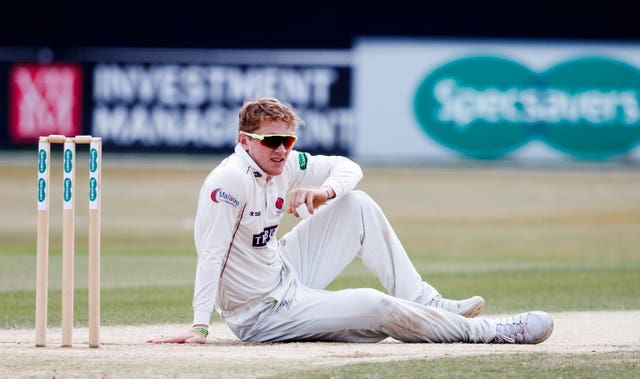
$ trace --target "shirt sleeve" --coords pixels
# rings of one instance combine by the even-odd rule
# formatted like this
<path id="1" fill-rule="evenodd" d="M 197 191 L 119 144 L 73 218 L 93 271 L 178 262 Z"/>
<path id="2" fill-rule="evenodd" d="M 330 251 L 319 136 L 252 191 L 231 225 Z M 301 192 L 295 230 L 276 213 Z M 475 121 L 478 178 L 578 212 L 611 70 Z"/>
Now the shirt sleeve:
<path id="1" fill-rule="evenodd" d="M 219 279 L 243 208 L 246 203 L 245 197 L 241 191 L 243 178 L 224 171 L 214 172 L 205 180 L 200 193 L 194 227 L 194 238 L 198 256 L 195 277 L 193 305 L 194 313 L 193 324 L 209 324 L 211 316 L 215 303 Z"/>
<path id="2" fill-rule="evenodd" d="M 353 190 L 362 178 L 363 174 L 359 165 L 348 158 L 340 156 L 312 155 L 302 152 L 292 152 L 294 164 L 294 171 L 297 171 L 296 181 L 292 187 L 309 186 L 330 186 L 334 191 L 337 197 L 346 192 Z"/>

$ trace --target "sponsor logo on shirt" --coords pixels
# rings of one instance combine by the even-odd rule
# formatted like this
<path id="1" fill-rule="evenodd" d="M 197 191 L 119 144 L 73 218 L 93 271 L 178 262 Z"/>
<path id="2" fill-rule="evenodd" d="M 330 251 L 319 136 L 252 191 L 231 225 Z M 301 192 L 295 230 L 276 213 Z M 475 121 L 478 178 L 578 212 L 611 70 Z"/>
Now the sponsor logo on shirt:
<path id="1" fill-rule="evenodd" d="M 280 308 L 285 308 L 283 309 L 289 310 L 291 307 L 293 300 L 292 298 L 287 298 L 283 299 L 280 305 Z"/>
<path id="2" fill-rule="evenodd" d="M 253 239 L 252 244 L 253 247 L 265 247 L 270 240 L 276 235 L 277 225 L 272 225 L 274 226 L 265 227 L 262 233 L 253 235 Z"/>
<path id="3" fill-rule="evenodd" d="M 305 170 L 307 167 L 308 159 L 306 153 L 300 152 L 299 151 L 298 156 L 299 166 L 301 170 Z"/>
<path id="4" fill-rule="evenodd" d="M 221 188 L 215 188 L 211 193 L 211 199 L 214 203 L 218 203 L 223 202 L 231 205 L 235 207 L 239 207 L 239 201 L 233 195 L 226 192 Z"/>

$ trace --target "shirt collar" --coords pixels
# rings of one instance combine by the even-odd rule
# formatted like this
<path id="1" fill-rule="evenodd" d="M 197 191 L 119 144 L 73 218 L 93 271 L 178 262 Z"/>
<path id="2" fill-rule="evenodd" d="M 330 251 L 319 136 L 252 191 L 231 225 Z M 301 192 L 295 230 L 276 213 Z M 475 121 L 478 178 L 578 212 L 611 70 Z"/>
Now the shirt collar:
<path id="1" fill-rule="evenodd" d="M 253 173 L 256 178 L 261 178 L 266 181 L 267 174 L 261 169 L 244 149 L 241 144 L 237 144 L 235 148 L 235 153 L 239 155 L 249 166 Z"/>

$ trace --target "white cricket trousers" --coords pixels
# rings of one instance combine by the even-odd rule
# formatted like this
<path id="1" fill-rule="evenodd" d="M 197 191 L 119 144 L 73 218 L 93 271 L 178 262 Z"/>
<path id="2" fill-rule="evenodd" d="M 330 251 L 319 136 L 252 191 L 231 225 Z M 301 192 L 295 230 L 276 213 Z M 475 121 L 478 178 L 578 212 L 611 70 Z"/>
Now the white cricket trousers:
<path id="1" fill-rule="evenodd" d="M 406 342 L 490 342 L 495 338 L 496 328 L 494 320 L 482 317 L 470 319 L 436 308 L 423 305 L 439 293 L 422 280 L 381 209 L 368 195 L 360 191 L 352 191 L 319 208 L 314 215 L 302 221 L 282 238 L 284 258 L 289 261 L 297 277 L 282 301 L 276 303 L 267 301 L 257 304 L 246 314 L 227 320 L 232 330 L 240 339 L 248 341 L 319 341 L 377 342 L 389 337 Z M 364 265 L 376 275 L 388 294 L 370 288 L 348 289 L 336 291 L 324 290 L 355 257 L 360 257 Z"/>

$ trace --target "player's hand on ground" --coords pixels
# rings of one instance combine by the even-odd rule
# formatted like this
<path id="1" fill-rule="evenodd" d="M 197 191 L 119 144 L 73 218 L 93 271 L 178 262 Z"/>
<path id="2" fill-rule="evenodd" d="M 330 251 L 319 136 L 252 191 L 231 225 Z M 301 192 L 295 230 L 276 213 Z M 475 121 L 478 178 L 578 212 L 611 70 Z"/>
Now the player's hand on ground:
<path id="1" fill-rule="evenodd" d="M 190 331 L 174 336 L 165 337 L 154 339 L 147 340 L 147 343 L 161 344 L 164 343 L 174 343 L 181 344 L 185 343 L 196 344 L 204 344 L 206 341 L 206 337 L 200 332 L 196 330 L 190 330 Z"/>
<path id="2" fill-rule="evenodd" d="M 297 208 L 301 205 L 306 205 L 309 214 L 313 214 L 316 208 L 323 204 L 335 195 L 335 192 L 330 187 L 322 187 L 317 189 L 305 188 L 299 188 L 293 191 L 291 194 L 287 213 L 294 215 L 296 217 L 300 217 L 300 215 Z"/>

